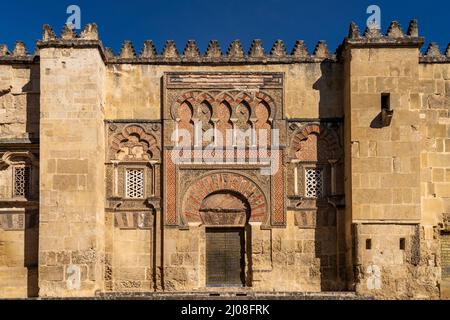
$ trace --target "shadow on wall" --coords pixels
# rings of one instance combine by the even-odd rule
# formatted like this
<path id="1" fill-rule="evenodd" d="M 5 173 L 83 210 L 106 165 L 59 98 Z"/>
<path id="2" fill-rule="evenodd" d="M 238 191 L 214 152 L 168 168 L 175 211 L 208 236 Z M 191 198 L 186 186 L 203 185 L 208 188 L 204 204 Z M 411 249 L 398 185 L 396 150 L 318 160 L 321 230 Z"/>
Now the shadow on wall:
<path id="1" fill-rule="evenodd" d="M 26 94 L 26 131 L 28 135 L 31 140 L 39 140 L 40 116 L 40 68 L 39 64 L 35 64 L 30 67 L 30 81 L 22 88 L 22 92 Z"/>
<path id="2" fill-rule="evenodd" d="M 27 209 L 26 212 L 24 238 L 24 265 L 27 270 L 27 290 L 28 297 L 38 297 L 39 292 L 38 267 L 39 245 L 39 209 Z M 33 64 L 30 68 L 30 81 L 21 89 L 26 95 L 26 133 L 33 144 L 39 143 L 40 113 L 40 64 Z M 39 181 L 35 183 L 33 198 L 39 199 Z"/>
<path id="3" fill-rule="evenodd" d="M 347 283 L 351 276 L 346 273 L 345 219 L 344 212 L 344 175 L 343 142 L 343 94 L 344 90 L 343 73 L 343 66 L 330 60 L 325 60 L 320 64 L 321 76 L 312 87 L 319 92 L 319 116 L 317 121 L 320 125 L 320 133 L 316 141 L 316 149 L 317 168 L 323 168 L 323 194 L 317 201 L 315 228 L 315 256 L 320 262 L 321 291 L 344 291 L 349 289 Z M 336 136 L 336 145 L 332 145 L 330 135 Z"/>
<path id="4" fill-rule="evenodd" d="M 25 217 L 24 246 L 24 267 L 27 268 L 27 294 L 29 298 L 38 297 L 39 292 L 38 281 L 38 271 L 39 239 L 39 219 L 38 210 L 27 210 Z"/>

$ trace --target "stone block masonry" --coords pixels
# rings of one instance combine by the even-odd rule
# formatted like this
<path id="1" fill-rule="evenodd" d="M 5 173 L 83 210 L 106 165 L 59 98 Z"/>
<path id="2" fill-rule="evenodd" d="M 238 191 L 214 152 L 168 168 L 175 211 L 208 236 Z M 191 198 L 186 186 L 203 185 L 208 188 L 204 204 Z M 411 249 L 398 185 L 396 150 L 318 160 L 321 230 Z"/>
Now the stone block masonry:
<path id="1" fill-rule="evenodd" d="M 202 297 L 210 293 L 247 295 L 254 298 L 268 291 L 301 298 L 313 293 L 330 297 L 364 297 L 394 299 L 449 299 L 450 291 L 448 248 L 450 223 L 450 46 L 444 53 L 432 42 L 421 55 L 424 39 L 419 34 L 417 21 L 413 20 L 405 31 L 394 21 L 385 34 L 371 27 L 362 33 L 352 22 L 348 35 L 334 55 L 321 40 L 310 53 L 303 41 L 298 40 L 290 54 L 280 39 L 267 51 L 260 40 L 253 41 L 247 53 L 239 41 L 232 42 L 226 49 L 213 39 L 204 54 L 191 39 L 181 52 L 173 41 L 167 41 L 162 52 L 157 52 L 152 41 L 146 41 L 138 54 L 130 41 L 125 41 L 118 55 L 101 45 L 96 24 L 89 24 L 79 35 L 66 26 L 59 36 L 46 24 L 36 54 L 29 54 L 21 41 L 11 50 L 0 44 L 0 298 L 36 297 L 53 298 L 139 296 L 179 296 L 187 291 Z M 279 134 L 279 169 L 274 177 L 260 173 L 274 162 L 213 163 L 203 160 L 174 163 L 171 157 L 183 130 L 198 136 L 194 124 L 200 122 L 213 133 L 253 129 Z M 248 160 L 251 148 L 236 150 L 234 136 L 226 142 L 231 154 L 241 154 Z M 261 142 L 258 135 L 247 140 Z"/>

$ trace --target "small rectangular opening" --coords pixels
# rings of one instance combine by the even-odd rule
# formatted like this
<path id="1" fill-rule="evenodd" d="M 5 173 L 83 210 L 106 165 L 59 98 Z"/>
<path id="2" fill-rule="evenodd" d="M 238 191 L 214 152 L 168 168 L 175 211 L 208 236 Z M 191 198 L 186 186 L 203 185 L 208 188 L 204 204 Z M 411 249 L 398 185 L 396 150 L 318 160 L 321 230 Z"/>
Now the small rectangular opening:
<path id="1" fill-rule="evenodd" d="M 384 110 L 391 110 L 390 99 L 390 93 L 382 93 L 381 96 L 381 109 Z"/>
<path id="2" fill-rule="evenodd" d="M 401 238 L 400 241 L 400 250 L 405 250 L 406 248 L 406 240 L 405 238 Z"/>
<path id="3" fill-rule="evenodd" d="M 366 250 L 371 250 L 372 248 L 372 240 L 370 239 L 366 239 Z"/>

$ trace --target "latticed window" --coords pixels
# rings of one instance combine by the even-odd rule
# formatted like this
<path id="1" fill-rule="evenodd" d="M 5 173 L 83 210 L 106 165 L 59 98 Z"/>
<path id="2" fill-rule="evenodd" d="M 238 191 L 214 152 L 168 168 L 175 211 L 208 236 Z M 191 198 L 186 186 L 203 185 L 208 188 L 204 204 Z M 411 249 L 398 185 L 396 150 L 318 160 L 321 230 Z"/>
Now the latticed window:
<path id="1" fill-rule="evenodd" d="M 305 174 L 305 184 L 306 188 L 305 192 L 307 198 L 321 198 L 323 195 L 323 170 L 321 169 L 306 169 Z"/>
<path id="2" fill-rule="evenodd" d="M 138 199 L 144 198 L 144 170 L 142 169 L 127 169 L 126 172 L 126 196 L 127 198 Z"/>
<path id="3" fill-rule="evenodd" d="M 14 196 L 17 197 L 27 197 L 29 196 L 30 184 L 30 167 L 15 167 L 14 170 Z"/>

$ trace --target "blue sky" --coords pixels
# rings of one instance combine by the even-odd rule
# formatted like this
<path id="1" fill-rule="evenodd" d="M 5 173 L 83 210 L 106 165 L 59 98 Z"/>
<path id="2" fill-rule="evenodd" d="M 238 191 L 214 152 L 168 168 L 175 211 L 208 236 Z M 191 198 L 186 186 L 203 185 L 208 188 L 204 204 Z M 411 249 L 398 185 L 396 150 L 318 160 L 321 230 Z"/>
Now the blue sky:
<path id="1" fill-rule="evenodd" d="M 210 39 L 218 39 L 224 52 L 231 41 L 237 39 L 241 40 L 246 51 L 249 47 L 252 39 L 258 38 L 263 40 L 264 47 L 268 52 L 276 39 L 284 40 L 289 52 L 297 39 L 304 40 L 311 52 L 318 40 L 325 40 L 333 52 L 346 35 L 349 23 L 354 20 L 363 30 L 367 18 L 366 9 L 370 4 L 380 5 L 383 31 L 387 28 L 391 20 L 398 20 L 406 32 L 410 18 L 418 18 L 421 36 L 425 36 L 427 45 L 431 40 L 437 42 L 443 52 L 450 41 L 450 1 L 441 0 L 381 1 L 377 0 L 365 1 L 332 1 L 316 0 L 303 2 L 296 0 L 149 0 L 106 1 L 84 0 L 63 1 L 47 0 L 4 1 L 0 15 L 0 43 L 5 43 L 12 49 L 16 40 L 24 40 L 30 52 L 34 50 L 36 40 L 41 38 L 42 25 L 48 23 L 59 33 L 67 18 L 66 9 L 71 3 L 80 6 L 82 13 L 82 25 L 93 21 L 99 26 L 100 36 L 104 45 L 118 52 L 124 40 L 132 40 L 138 53 L 145 39 L 153 39 L 159 52 L 167 39 L 175 40 L 180 52 L 188 39 L 195 39 L 201 50 L 205 50 Z"/>

